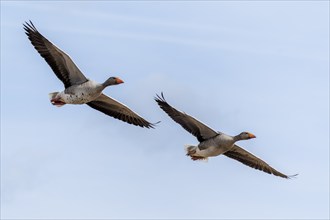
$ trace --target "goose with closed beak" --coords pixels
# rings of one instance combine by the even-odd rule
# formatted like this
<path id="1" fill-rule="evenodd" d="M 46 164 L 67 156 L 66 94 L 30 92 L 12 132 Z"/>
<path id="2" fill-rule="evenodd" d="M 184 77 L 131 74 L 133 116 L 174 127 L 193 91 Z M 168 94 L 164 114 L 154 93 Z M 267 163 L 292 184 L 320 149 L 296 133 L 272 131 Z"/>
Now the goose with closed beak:
<path id="1" fill-rule="evenodd" d="M 276 170 L 259 158 L 248 152 L 237 145 L 236 144 L 237 141 L 246 140 L 256 138 L 256 136 L 248 132 L 243 132 L 236 136 L 232 136 L 219 132 L 215 131 L 196 119 L 191 116 L 176 109 L 169 105 L 165 99 L 162 92 L 161 96 L 157 95 L 155 99 L 159 106 L 163 110 L 176 122 L 182 126 L 185 130 L 189 132 L 197 138 L 199 142 L 198 146 L 189 145 L 185 146 L 186 155 L 191 157 L 192 160 L 206 160 L 210 157 L 214 157 L 223 154 L 244 164 L 251 167 L 279 177 L 288 178 L 293 176 L 288 176 Z"/>
<path id="2" fill-rule="evenodd" d="M 25 32 L 34 47 L 43 58 L 44 58 L 55 74 L 64 84 L 65 90 L 61 92 L 49 93 L 50 100 L 53 105 L 60 107 L 66 104 L 86 104 L 95 109 L 104 113 L 105 114 L 133 125 L 149 128 L 153 128 L 154 124 L 150 123 L 121 103 L 109 97 L 102 93 L 105 88 L 112 85 L 117 85 L 124 82 L 118 77 L 109 77 L 104 83 L 100 83 L 87 79 L 67 54 L 65 53 L 53 44 L 40 33 L 35 27 L 31 21 L 23 24 Z"/>

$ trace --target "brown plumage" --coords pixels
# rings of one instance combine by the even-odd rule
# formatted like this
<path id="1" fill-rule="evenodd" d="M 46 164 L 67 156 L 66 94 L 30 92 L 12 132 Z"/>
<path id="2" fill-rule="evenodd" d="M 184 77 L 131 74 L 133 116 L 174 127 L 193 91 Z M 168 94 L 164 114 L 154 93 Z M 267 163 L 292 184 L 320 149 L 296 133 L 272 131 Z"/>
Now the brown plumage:
<path id="1" fill-rule="evenodd" d="M 194 146 L 190 145 L 186 146 L 187 156 L 190 156 L 192 160 L 206 160 L 210 157 L 214 157 L 223 154 L 228 157 L 236 160 L 246 165 L 251 167 L 279 177 L 288 178 L 293 177 L 284 174 L 276 170 L 262 160 L 235 144 L 236 141 L 251 139 L 256 137 L 248 132 L 243 132 L 236 136 L 232 136 L 219 132 L 215 131 L 196 119 L 189 115 L 183 112 L 179 111 L 167 103 L 162 92 L 161 96 L 157 95 L 155 100 L 162 109 L 176 122 L 182 126 L 187 131 L 195 136 L 198 140 L 200 142 L 198 146 Z"/>
<path id="2" fill-rule="evenodd" d="M 43 58 L 44 58 L 55 74 L 64 84 L 65 90 L 61 92 L 50 93 L 51 103 L 59 107 L 68 104 L 86 104 L 95 109 L 104 113 L 105 114 L 133 125 L 149 128 L 153 128 L 154 124 L 147 121 L 126 106 L 102 93 L 105 88 L 112 85 L 117 85 L 124 82 L 117 77 L 110 77 L 103 83 L 97 83 L 86 78 L 68 55 L 53 44 L 38 31 L 31 21 L 29 23 L 23 24 L 25 32 L 34 47 Z"/>

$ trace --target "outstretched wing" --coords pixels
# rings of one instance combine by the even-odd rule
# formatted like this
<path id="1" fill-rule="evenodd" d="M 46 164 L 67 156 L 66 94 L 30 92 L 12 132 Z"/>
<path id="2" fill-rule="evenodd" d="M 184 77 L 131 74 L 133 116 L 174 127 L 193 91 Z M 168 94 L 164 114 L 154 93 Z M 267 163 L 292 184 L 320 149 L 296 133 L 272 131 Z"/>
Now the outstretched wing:
<path id="1" fill-rule="evenodd" d="M 87 79 L 74 63 L 69 56 L 58 48 L 48 40 L 41 34 L 40 34 L 31 21 L 28 23 L 23 24 L 25 32 L 32 44 L 38 52 L 46 61 L 56 75 L 64 84 L 65 88 L 67 88 L 73 85 L 81 84 L 87 81 Z"/>
<path id="2" fill-rule="evenodd" d="M 126 106 L 115 100 L 107 96 L 102 93 L 96 100 L 86 103 L 86 104 L 95 109 L 104 113 L 105 114 L 133 125 L 149 128 L 154 128 L 154 124 L 151 123 L 147 121 L 131 110 Z"/>
<path id="3" fill-rule="evenodd" d="M 264 161 L 245 150 L 236 145 L 235 144 L 231 150 L 224 153 L 226 156 L 236 160 L 246 165 L 251 167 L 273 175 L 285 178 L 289 178 L 298 175 L 288 176 L 276 170 L 269 165 L 265 162 Z"/>
<path id="4" fill-rule="evenodd" d="M 163 95 L 163 93 L 162 92 L 160 97 L 158 94 L 155 100 L 157 102 L 161 109 L 162 109 L 176 122 L 181 125 L 184 129 L 192 134 L 201 142 L 217 135 L 219 134 L 204 124 L 199 121 L 191 116 L 185 113 L 179 111 L 174 108 L 167 103 Z"/>

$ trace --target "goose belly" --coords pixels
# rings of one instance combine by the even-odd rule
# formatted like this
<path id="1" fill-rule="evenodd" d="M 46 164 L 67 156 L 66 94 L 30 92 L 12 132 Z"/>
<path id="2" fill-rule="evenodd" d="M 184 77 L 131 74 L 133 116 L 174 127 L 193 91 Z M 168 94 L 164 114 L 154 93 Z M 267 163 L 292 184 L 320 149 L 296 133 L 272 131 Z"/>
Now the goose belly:
<path id="1" fill-rule="evenodd" d="M 92 81 L 87 82 L 77 86 L 72 86 L 65 90 L 64 91 L 62 95 L 63 100 L 68 104 L 84 104 L 88 102 L 92 101 L 99 97 L 102 91 L 101 87 L 98 86 L 98 84 Z"/>
<path id="2" fill-rule="evenodd" d="M 226 152 L 232 148 L 234 143 L 235 142 L 230 139 L 226 139 L 228 138 L 221 136 L 223 135 L 219 135 L 214 138 L 210 139 L 200 143 L 198 146 L 198 150 L 200 150 L 195 152 L 199 154 L 202 156 L 206 156 L 208 157 L 213 156 L 217 156 Z"/>
<path id="3" fill-rule="evenodd" d="M 84 92 L 80 92 L 82 93 L 69 94 L 65 94 L 65 97 L 63 98 L 65 103 L 70 104 L 83 104 L 87 103 L 96 99 L 100 94 L 91 94 Z"/>
<path id="4" fill-rule="evenodd" d="M 69 93 L 64 92 L 66 91 L 60 93 L 59 95 L 61 100 L 67 104 L 84 104 L 94 100 L 100 96 L 101 92 L 97 92 L 90 90 L 83 89 L 85 90 L 80 89 L 76 89 L 74 92 L 70 91 Z"/>
<path id="5" fill-rule="evenodd" d="M 222 154 L 226 152 L 229 149 L 224 148 L 220 148 L 216 146 L 209 146 L 208 148 L 201 150 L 198 148 L 197 147 L 196 154 L 203 157 L 214 157 Z"/>

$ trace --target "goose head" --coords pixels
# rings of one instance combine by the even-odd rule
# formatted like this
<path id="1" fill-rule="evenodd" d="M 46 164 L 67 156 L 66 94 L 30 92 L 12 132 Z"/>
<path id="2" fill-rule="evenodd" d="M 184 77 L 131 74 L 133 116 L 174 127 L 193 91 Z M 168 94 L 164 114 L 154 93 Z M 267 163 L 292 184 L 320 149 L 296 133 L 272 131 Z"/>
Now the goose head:
<path id="1" fill-rule="evenodd" d="M 124 81 L 117 77 L 112 77 L 108 78 L 103 84 L 102 82 L 103 87 L 112 86 L 110 85 L 115 85 L 119 84 L 124 83 Z"/>
<path id="2" fill-rule="evenodd" d="M 242 140 L 246 140 L 254 138 L 256 138 L 256 136 L 251 133 L 247 132 L 241 132 L 240 134 L 235 137 L 235 138 L 237 141 Z"/>

